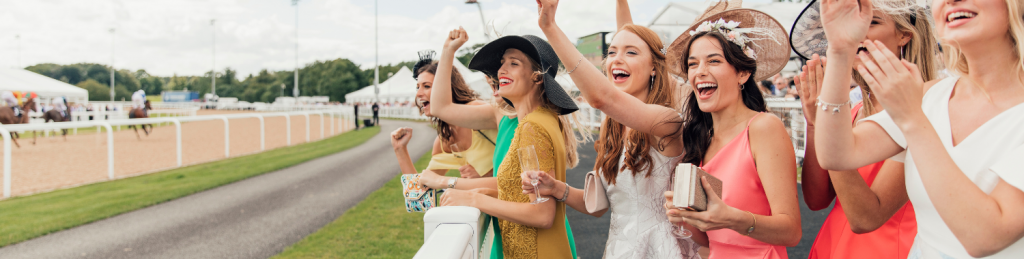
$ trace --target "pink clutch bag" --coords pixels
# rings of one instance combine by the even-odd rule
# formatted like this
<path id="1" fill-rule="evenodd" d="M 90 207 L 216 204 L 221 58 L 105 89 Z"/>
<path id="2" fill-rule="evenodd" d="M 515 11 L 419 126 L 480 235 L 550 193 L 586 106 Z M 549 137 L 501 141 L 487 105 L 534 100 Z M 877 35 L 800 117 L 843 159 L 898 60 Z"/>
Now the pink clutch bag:
<path id="1" fill-rule="evenodd" d="M 585 206 L 589 214 L 590 213 L 594 213 L 608 208 L 608 201 L 603 183 L 595 171 L 591 171 L 586 174 L 584 191 L 585 199 Z"/>

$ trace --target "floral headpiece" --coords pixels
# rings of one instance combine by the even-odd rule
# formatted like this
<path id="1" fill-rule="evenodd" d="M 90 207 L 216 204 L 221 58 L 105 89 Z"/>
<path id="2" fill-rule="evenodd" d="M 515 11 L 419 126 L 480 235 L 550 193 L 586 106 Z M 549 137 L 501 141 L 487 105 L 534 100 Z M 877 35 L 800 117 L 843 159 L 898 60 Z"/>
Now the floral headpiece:
<path id="1" fill-rule="evenodd" d="M 694 30 L 689 32 L 691 36 L 703 32 L 718 32 L 725 36 L 731 42 L 741 47 L 746 55 L 753 59 L 757 59 L 755 52 L 748 44 L 753 42 L 755 40 L 747 35 L 757 32 L 757 28 L 739 28 L 740 22 L 734 21 L 727 21 L 723 19 L 719 19 L 718 21 L 705 21 Z"/>

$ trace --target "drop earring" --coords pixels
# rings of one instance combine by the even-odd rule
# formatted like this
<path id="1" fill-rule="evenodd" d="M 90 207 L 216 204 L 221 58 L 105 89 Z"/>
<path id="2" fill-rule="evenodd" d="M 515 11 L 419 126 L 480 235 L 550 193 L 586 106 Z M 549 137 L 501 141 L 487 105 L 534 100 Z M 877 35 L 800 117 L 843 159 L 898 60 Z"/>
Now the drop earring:
<path id="1" fill-rule="evenodd" d="M 655 77 L 653 76 L 651 76 L 650 79 L 649 89 L 648 89 L 649 91 L 653 90 L 653 86 Z"/>

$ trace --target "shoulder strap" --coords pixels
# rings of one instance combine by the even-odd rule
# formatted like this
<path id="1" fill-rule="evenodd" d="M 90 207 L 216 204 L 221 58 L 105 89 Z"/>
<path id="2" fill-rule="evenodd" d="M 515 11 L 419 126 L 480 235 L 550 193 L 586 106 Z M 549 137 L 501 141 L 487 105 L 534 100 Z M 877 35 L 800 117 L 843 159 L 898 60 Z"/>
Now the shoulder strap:
<path id="1" fill-rule="evenodd" d="M 485 134 L 481 131 L 479 130 L 474 130 L 482 136 L 489 142 L 493 145 L 497 146 L 496 145 L 496 143 L 492 140 Z"/>

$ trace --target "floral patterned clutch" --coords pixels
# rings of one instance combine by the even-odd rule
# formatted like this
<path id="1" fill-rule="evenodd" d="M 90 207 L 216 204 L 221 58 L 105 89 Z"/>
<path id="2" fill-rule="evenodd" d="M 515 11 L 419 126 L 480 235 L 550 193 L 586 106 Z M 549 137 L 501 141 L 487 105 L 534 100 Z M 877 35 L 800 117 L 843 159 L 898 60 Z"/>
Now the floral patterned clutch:
<path id="1" fill-rule="evenodd" d="M 443 190 L 436 190 L 425 187 L 419 183 L 420 174 L 405 174 L 401 176 L 401 181 L 403 188 L 403 195 L 407 212 L 425 212 L 434 207 L 438 206 L 440 196 L 443 192 Z"/>

